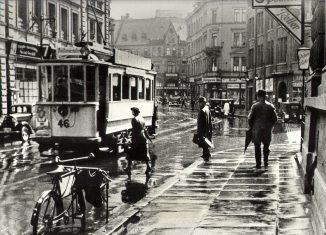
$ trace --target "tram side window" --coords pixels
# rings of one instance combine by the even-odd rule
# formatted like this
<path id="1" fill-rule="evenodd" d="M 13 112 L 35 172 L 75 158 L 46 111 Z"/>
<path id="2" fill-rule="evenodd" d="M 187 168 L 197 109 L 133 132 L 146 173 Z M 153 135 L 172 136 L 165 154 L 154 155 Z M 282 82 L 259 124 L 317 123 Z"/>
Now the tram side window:
<path id="1" fill-rule="evenodd" d="M 95 71 L 95 66 L 87 66 L 87 67 L 86 87 L 87 101 L 95 101 Z"/>
<path id="2" fill-rule="evenodd" d="M 52 102 L 52 90 L 51 71 L 51 66 L 44 66 L 40 67 L 40 74 L 41 74 L 39 83 L 40 89 L 40 94 L 39 101 L 43 102 L 46 101 Z"/>
<path id="3" fill-rule="evenodd" d="M 112 87 L 113 101 L 120 101 L 121 99 L 121 75 L 117 74 L 114 74 L 112 78 Z"/>
<path id="4" fill-rule="evenodd" d="M 129 99 L 129 77 L 127 75 L 123 75 L 122 82 L 122 98 L 125 99 Z"/>
<path id="5" fill-rule="evenodd" d="M 137 100 L 137 87 L 138 83 L 137 80 L 139 80 L 135 77 L 131 77 L 130 79 L 131 95 L 131 100 Z"/>
<path id="6" fill-rule="evenodd" d="M 84 73 L 83 66 L 71 66 L 70 69 L 70 83 L 71 101 L 73 102 L 84 101 Z"/>
<path id="7" fill-rule="evenodd" d="M 54 101 L 68 101 L 68 67 L 66 66 L 54 66 Z"/>
<path id="8" fill-rule="evenodd" d="M 140 78 L 139 81 L 139 92 L 138 90 L 139 94 L 139 99 L 144 99 L 144 93 L 145 87 L 145 83 L 143 78 Z"/>
<path id="9" fill-rule="evenodd" d="M 146 100 L 151 100 L 151 81 L 148 79 L 146 79 Z"/>

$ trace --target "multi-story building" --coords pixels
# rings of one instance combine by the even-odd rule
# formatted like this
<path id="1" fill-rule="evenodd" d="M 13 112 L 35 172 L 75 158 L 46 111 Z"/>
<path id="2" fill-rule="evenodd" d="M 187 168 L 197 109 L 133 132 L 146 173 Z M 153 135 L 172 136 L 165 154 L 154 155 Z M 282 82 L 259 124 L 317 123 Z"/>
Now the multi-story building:
<path id="1" fill-rule="evenodd" d="M 310 66 L 309 76 L 306 81 L 306 97 L 304 101 L 305 116 L 304 135 L 304 139 L 302 147 L 302 168 L 304 173 L 305 191 L 312 194 L 312 206 L 313 222 L 314 229 L 317 235 L 325 234 L 326 230 L 326 147 L 325 143 L 326 137 L 326 73 L 325 22 L 325 1 L 319 0 L 312 0 L 311 3 L 313 15 L 311 30 L 311 38 L 312 42 L 310 60 L 309 66 Z"/>
<path id="2" fill-rule="evenodd" d="M 158 96 L 166 97 L 167 99 L 187 96 L 187 84 L 185 83 L 186 65 L 185 55 L 186 43 L 186 27 L 184 19 L 175 17 L 171 17 L 171 12 L 165 12 L 157 11 L 155 18 L 139 19 L 131 19 L 128 14 L 115 22 L 115 42 L 114 46 L 122 50 L 128 51 L 134 54 L 143 56 L 151 59 L 154 66 L 154 69 L 157 73 L 156 87 Z"/>
<path id="3" fill-rule="evenodd" d="M 19 102 L 33 103 L 37 101 L 37 97 L 36 64 L 42 59 L 46 59 L 54 51 L 60 47 L 72 47 L 76 41 L 91 41 L 96 46 L 103 47 L 104 44 L 109 45 L 111 32 L 110 5 L 110 1 L 94 0 L 60 0 L 56 1 L 52 0 L 47 1 L 39 0 L 21 1 L 23 0 L 0 0 L 0 59 L 1 77 L 0 90 L 1 94 L 0 99 L 0 115 L 9 113 L 7 109 L 12 103 Z"/>
<path id="4" fill-rule="evenodd" d="M 246 57 L 246 31 L 247 9 L 248 7 L 247 0 L 203 0 L 198 2 L 193 11 L 186 19 L 188 35 L 187 39 L 189 56 L 187 73 L 189 81 L 191 82 L 191 93 L 193 97 L 200 95 L 209 98 L 230 98 L 235 100 L 235 104 L 244 105 L 245 84 L 247 60 Z"/>
<path id="5" fill-rule="evenodd" d="M 248 60 L 248 74 L 246 95 L 248 98 L 246 102 L 246 107 L 250 108 L 256 97 L 256 91 L 259 89 L 266 89 L 269 101 L 273 103 L 277 109 L 280 102 L 301 102 L 302 82 L 302 73 L 298 68 L 298 64 L 297 49 L 300 45 L 280 24 L 276 22 L 268 12 L 263 9 L 256 9 L 248 8 L 247 36 L 248 40 L 247 48 Z M 298 19 L 300 16 L 300 10 L 291 9 L 293 14 L 298 14 Z"/>

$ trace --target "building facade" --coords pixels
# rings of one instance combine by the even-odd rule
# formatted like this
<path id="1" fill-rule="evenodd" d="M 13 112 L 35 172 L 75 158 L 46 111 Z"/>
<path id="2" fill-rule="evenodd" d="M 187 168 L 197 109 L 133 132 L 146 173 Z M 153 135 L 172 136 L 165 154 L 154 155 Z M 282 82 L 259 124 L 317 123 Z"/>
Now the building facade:
<path id="1" fill-rule="evenodd" d="M 184 19 L 175 17 L 171 17 L 171 12 L 156 11 L 156 17 L 148 19 L 131 19 L 128 14 L 115 22 L 115 47 L 130 52 L 134 54 L 143 56 L 151 59 L 155 70 L 157 73 L 156 85 L 157 95 L 168 100 L 188 96 L 188 92 L 186 80 L 186 56 L 185 52 L 186 48 L 186 27 Z"/>
<path id="2" fill-rule="evenodd" d="M 312 0 L 311 4 L 313 15 L 311 30 L 312 45 L 310 51 L 311 52 L 309 65 L 310 67 L 309 76 L 306 81 L 306 97 L 304 101 L 305 113 L 305 120 L 302 150 L 302 167 L 304 174 L 305 191 L 312 194 L 312 209 L 314 221 L 313 225 L 317 235 L 325 234 L 326 230 L 326 167 L 325 163 L 326 159 L 326 148 L 325 144 L 326 136 L 326 68 L 325 29 L 325 1 L 319 0 Z"/>
<path id="3" fill-rule="evenodd" d="M 248 8 L 247 36 L 248 40 L 247 48 L 248 60 L 248 74 L 246 94 L 247 98 L 246 105 L 248 110 L 256 100 L 256 92 L 260 89 L 266 89 L 268 98 L 278 109 L 280 102 L 301 102 L 302 84 L 302 73 L 298 67 L 298 62 L 297 49 L 300 45 L 280 24 L 276 22 L 272 16 L 264 9 L 256 9 Z M 300 10 L 295 10 L 291 9 L 292 13 L 300 17 Z"/>
<path id="4" fill-rule="evenodd" d="M 74 0 L 66 1 L 62 0 L 54 1 L 32 0 L 28 1 L 14 0 L 0 0 L 0 64 L 1 78 L 0 89 L 1 93 L 0 100 L 0 115 L 7 114 L 12 103 L 33 103 L 37 101 L 37 74 L 36 65 L 40 60 L 49 58 L 49 54 L 54 54 L 58 47 L 73 47 L 75 42 L 80 41 L 88 41 L 93 42 L 94 46 L 102 47 L 111 43 L 112 20 L 110 17 L 110 1 L 90 0 Z"/>
<path id="5" fill-rule="evenodd" d="M 245 99 L 245 84 L 247 60 L 246 55 L 246 29 L 247 11 L 248 5 L 247 0 L 203 0 L 196 5 L 192 13 L 186 18 L 188 33 L 187 42 L 188 44 L 187 49 L 189 54 L 187 64 L 187 76 L 191 85 L 191 91 L 192 97 L 203 96 L 207 98 L 227 98 L 234 99 L 236 105 L 244 105 Z"/>

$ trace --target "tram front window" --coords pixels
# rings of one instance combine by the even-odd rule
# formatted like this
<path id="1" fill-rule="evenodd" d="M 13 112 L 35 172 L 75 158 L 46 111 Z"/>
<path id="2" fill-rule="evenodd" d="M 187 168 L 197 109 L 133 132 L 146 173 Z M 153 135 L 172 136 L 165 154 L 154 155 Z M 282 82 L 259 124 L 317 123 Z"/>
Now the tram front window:
<path id="1" fill-rule="evenodd" d="M 53 80 L 54 86 L 54 101 L 68 101 L 68 75 L 67 77 L 68 71 L 68 67 L 66 66 L 54 66 L 54 82 Z"/>
<path id="2" fill-rule="evenodd" d="M 84 73 L 83 66 L 70 66 L 70 91 L 71 101 L 73 102 L 84 101 Z"/>

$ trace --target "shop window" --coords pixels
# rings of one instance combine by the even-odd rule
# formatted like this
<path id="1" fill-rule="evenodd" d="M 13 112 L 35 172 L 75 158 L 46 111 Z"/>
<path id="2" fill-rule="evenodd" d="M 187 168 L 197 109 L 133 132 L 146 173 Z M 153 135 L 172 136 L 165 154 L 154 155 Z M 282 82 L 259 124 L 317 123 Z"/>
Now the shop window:
<path id="1" fill-rule="evenodd" d="M 16 86 L 19 90 L 19 98 L 17 97 L 20 102 L 24 102 L 28 103 L 35 102 L 37 101 L 38 93 L 37 84 L 36 73 L 36 69 L 18 68 L 18 66 L 15 70 L 16 76 Z"/>
<path id="2" fill-rule="evenodd" d="M 142 78 L 140 78 L 139 80 L 139 84 L 138 88 L 139 87 L 138 91 L 138 95 L 139 99 L 144 99 L 145 85 L 144 79 Z"/>
<path id="3" fill-rule="evenodd" d="M 121 99 L 121 75 L 119 74 L 114 74 L 112 77 L 112 87 L 113 101 L 120 101 Z"/>
<path id="4" fill-rule="evenodd" d="M 131 77 L 130 79 L 131 95 L 131 100 L 137 100 L 137 89 L 138 81 L 137 81 L 138 79 L 134 77 Z"/>
<path id="5" fill-rule="evenodd" d="M 146 79 L 146 100 L 151 100 L 151 81 L 148 79 Z"/>
<path id="6" fill-rule="evenodd" d="M 70 66 L 70 87 L 71 101 L 73 102 L 84 101 L 84 71 L 83 66 Z"/>
<path id="7" fill-rule="evenodd" d="M 124 74 L 122 81 L 122 99 L 129 99 L 129 85 L 130 87 L 129 77 L 125 75 Z"/>
<path id="8" fill-rule="evenodd" d="M 66 40 L 68 40 L 68 13 L 67 9 L 63 8 L 61 8 L 61 39 Z"/>

